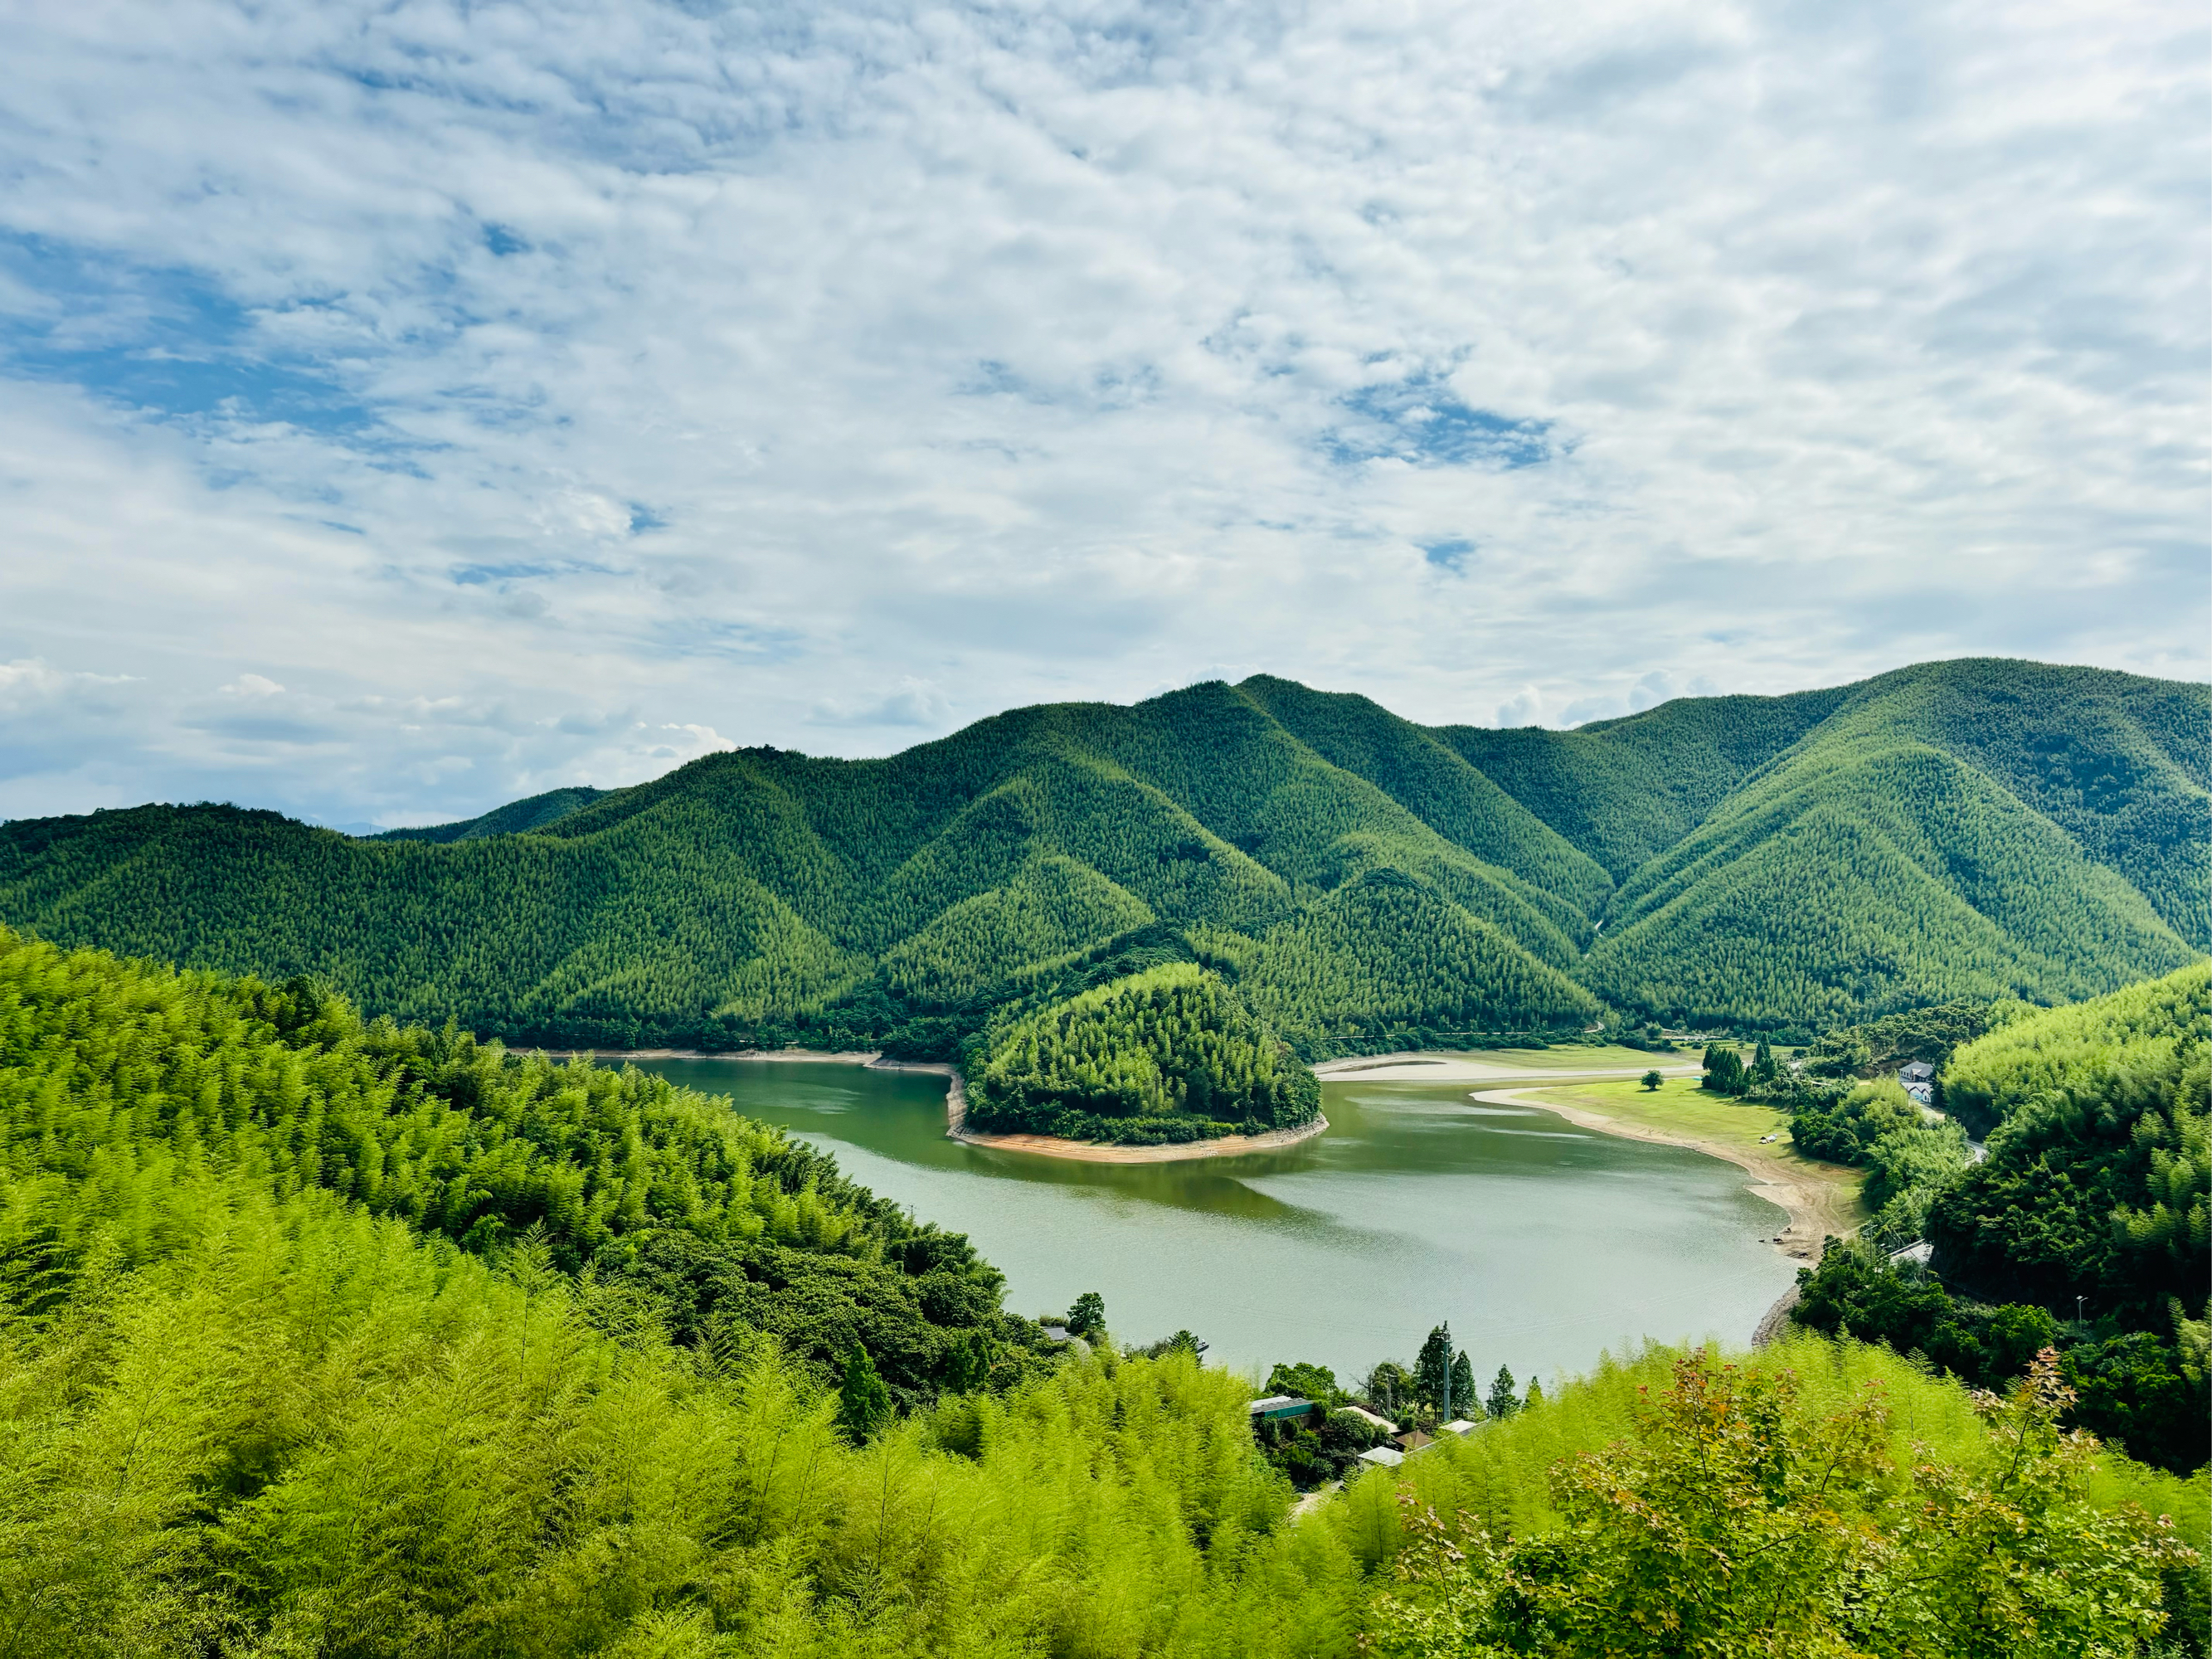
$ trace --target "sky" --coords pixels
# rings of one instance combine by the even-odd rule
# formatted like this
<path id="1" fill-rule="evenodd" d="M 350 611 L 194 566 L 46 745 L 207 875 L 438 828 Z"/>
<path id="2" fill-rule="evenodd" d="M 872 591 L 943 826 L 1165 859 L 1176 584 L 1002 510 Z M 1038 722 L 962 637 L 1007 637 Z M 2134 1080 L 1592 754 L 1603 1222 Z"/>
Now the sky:
<path id="1" fill-rule="evenodd" d="M 645 0 L 451 4 L 440 0 L 0 0 L 10 64 L 0 106 L 0 818 L 167 800 L 233 799 L 349 828 L 438 822 L 563 784 L 630 784 L 732 744 L 880 755 L 1029 702 L 1133 698 L 1261 671 L 1362 694 L 1426 723 L 1571 725 L 1693 693 L 1796 690 L 1942 656 L 2006 655 L 2210 678 L 2212 106 L 2202 3 L 1324 3 L 1200 7 L 1060 0 L 964 6 Z"/>

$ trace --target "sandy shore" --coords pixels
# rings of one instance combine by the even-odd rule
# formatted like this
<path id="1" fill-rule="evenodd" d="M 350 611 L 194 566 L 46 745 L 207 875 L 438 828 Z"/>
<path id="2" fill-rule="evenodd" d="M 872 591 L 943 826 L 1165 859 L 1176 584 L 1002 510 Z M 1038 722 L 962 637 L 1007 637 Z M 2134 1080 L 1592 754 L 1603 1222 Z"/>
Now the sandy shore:
<path id="1" fill-rule="evenodd" d="M 1536 1107 L 1585 1127 L 1619 1137 L 1682 1146 L 1735 1164 L 1753 1177 L 1748 1190 L 1784 1209 L 1790 1221 L 1775 1242 L 1783 1253 L 1809 1266 L 1817 1262 L 1827 1236 L 1845 1236 L 1855 1231 L 1856 1195 L 1784 1160 L 1686 1133 L 1672 1133 L 1640 1124 L 1614 1119 L 1593 1110 L 1540 1098 L 1541 1089 L 1522 1088 L 1479 1092 L 1471 1097 L 1485 1103 Z"/>
<path id="2" fill-rule="evenodd" d="M 1574 1081 L 1639 1077 L 1652 1066 L 1612 1068 L 1540 1069 L 1513 1066 L 1458 1057 L 1403 1054 L 1337 1059 L 1325 1061 L 1312 1069 L 1323 1082 L 1374 1081 L 1489 1082 L 1497 1081 L 1568 1083 Z M 1693 1059 L 1656 1065 L 1664 1076 L 1694 1076 L 1701 1074 L 1702 1060 Z"/>
<path id="3" fill-rule="evenodd" d="M 1273 1131 L 1257 1135 L 1233 1135 L 1188 1142 L 1143 1146 L 1084 1142 L 1030 1133 L 988 1133 L 965 1129 L 965 1083 L 957 1072 L 951 1073 L 947 1099 L 947 1138 L 975 1147 L 1083 1162 L 1123 1164 L 1179 1162 L 1280 1150 L 1319 1135 L 1329 1127 L 1324 1116 L 1293 1129 Z"/>

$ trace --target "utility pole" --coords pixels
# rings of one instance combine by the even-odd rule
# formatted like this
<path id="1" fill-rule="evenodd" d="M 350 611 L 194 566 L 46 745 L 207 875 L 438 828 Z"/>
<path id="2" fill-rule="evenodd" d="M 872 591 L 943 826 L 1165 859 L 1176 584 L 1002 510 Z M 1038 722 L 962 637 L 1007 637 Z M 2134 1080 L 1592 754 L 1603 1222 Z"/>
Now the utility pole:
<path id="1" fill-rule="evenodd" d="M 1441 1327 L 1445 1338 L 1442 1423 L 1448 1423 L 1453 1420 L 1451 1410 L 1451 1382 L 1453 1355 L 1449 1324 L 1447 1320 Z"/>

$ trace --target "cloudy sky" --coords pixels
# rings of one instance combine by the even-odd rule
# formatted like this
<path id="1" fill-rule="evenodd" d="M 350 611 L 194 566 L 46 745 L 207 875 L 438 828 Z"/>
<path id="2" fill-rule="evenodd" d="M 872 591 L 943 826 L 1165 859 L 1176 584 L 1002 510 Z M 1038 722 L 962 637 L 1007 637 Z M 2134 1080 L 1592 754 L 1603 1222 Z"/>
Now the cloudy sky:
<path id="1" fill-rule="evenodd" d="M 0 113 L 0 817 L 163 799 L 234 799 L 347 825 L 432 822 L 566 782 L 629 783 L 731 743 L 881 754 L 1020 702 L 1115 699 L 1262 670 L 1374 697 L 1426 721 L 1571 724 L 1694 690 L 1790 690 L 1941 655 L 2005 654 L 2208 678 L 2208 41 L 2202 3 L 1399 3 L 1200 7 L 1037 0 L 990 5 L 410 0 L 0 0 L 9 60 Z"/>

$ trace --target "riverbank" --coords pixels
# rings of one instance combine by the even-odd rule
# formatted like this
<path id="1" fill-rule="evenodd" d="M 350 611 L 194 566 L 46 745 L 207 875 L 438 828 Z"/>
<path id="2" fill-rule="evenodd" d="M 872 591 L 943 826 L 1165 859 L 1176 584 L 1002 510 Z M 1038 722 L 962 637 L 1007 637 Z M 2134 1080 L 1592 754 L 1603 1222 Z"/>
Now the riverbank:
<path id="1" fill-rule="evenodd" d="M 1668 1077 L 1694 1077 L 1701 1075 L 1702 1060 L 1692 1055 L 1641 1054 L 1622 1049 L 1579 1050 L 1565 1048 L 1543 1051 L 1496 1051 L 1500 1057 L 1495 1060 L 1460 1054 L 1440 1054 L 1410 1052 L 1379 1055 L 1344 1057 L 1324 1061 L 1311 1068 L 1322 1081 L 1461 1082 L 1516 1081 L 1560 1083 L 1578 1079 L 1637 1079 L 1654 1067 Z"/>
<path id="2" fill-rule="evenodd" d="M 586 1055 L 601 1061 L 681 1060 L 696 1061 L 738 1060 L 863 1065 L 870 1069 L 952 1075 L 952 1068 L 948 1063 L 885 1060 L 879 1051 L 830 1051 L 793 1048 L 704 1051 L 696 1049 L 655 1048 L 630 1050 L 518 1048 L 510 1051 L 519 1055 L 538 1055 L 553 1060 L 567 1060 Z"/>
<path id="3" fill-rule="evenodd" d="M 1850 1236 L 1864 1218 L 1861 1191 L 1866 1172 L 1805 1158 L 1786 1139 L 1787 1116 L 1774 1108 L 1717 1097 L 1678 1080 L 1650 1092 L 1632 1083 L 1553 1081 L 1550 1086 L 1480 1091 L 1471 1097 L 1480 1103 L 1540 1108 L 1584 1127 L 1619 1137 L 1683 1146 L 1735 1164 L 1753 1177 L 1748 1189 L 1785 1211 L 1790 1222 L 1771 1241 L 1785 1255 L 1808 1266 L 1817 1264 L 1826 1237 Z"/>
<path id="4" fill-rule="evenodd" d="M 602 1061 L 675 1060 L 744 1060 L 857 1065 L 873 1070 L 943 1075 L 948 1079 L 946 1139 L 976 1148 L 1088 1163 L 1131 1164 L 1181 1162 L 1279 1151 L 1315 1137 L 1328 1128 L 1326 1116 L 1292 1129 L 1154 1146 L 1131 1146 L 1076 1141 L 1040 1134 L 984 1133 L 965 1129 L 965 1086 L 958 1072 L 948 1063 L 885 1060 L 878 1051 L 828 1051 L 791 1048 L 714 1052 L 664 1048 L 632 1050 L 515 1050 L 520 1054 L 538 1054 L 550 1059 L 568 1059 L 585 1053 Z"/>
<path id="5" fill-rule="evenodd" d="M 1292 1129 L 1267 1132 L 1258 1135 L 1231 1135 L 1194 1141 L 1148 1146 L 1129 1146 L 1074 1140 L 1030 1133 L 990 1133 L 966 1129 L 964 1080 L 953 1071 L 947 1096 L 947 1138 L 963 1145 L 984 1149 L 1095 1164 L 1139 1164 L 1180 1162 L 1276 1151 L 1299 1144 L 1325 1132 L 1329 1126 L 1325 1115 Z"/>

